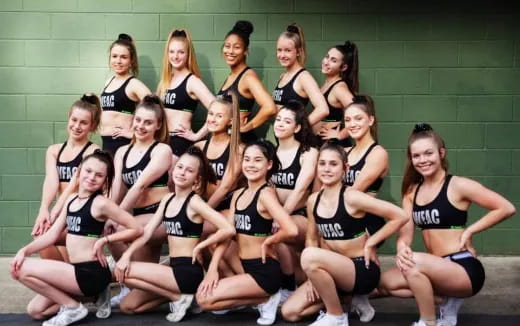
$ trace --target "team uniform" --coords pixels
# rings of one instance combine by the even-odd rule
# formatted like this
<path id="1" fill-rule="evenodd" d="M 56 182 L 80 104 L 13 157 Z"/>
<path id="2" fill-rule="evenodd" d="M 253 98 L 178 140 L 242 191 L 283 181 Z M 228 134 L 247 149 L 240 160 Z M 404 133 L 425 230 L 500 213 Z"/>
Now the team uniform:
<path id="1" fill-rule="evenodd" d="M 72 161 L 64 162 L 60 161 L 61 155 L 67 144 L 67 142 L 64 142 L 60 149 L 58 153 L 56 164 L 59 180 L 61 182 L 70 182 L 83 158 L 85 152 L 93 143 L 89 141 Z"/>
<path id="2" fill-rule="evenodd" d="M 296 79 L 302 72 L 307 70 L 304 67 L 297 72 L 285 86 L 279 87 L 279 80 L 276 87 L 273 92 L 273 97 L 275 104 L 284 106 L 291 100 L 297 100 L 305 106 L 308 104 L 309 100 L 308 98 L 300 96 L 294 89 L 294 83 Z"/>
<path id="3" fill-rule="evenodd" d="M 174 216 L 170 217 L 166 215 L 166 210 L 175 195 L 171 196 L 166 203 L 163 215 L 163 226 L 164 224 L 168 236 L 190 238 L 200 238 L 203 227 L 203 223 L 195 223 L 188 218 L 187 209 L 189 203 L 195 192 L 191 192 L 186 199 L 178 213 Z M 195 294 L 204 277 L 203 267 L 197 262 L 192 265 L 192 257 L 170 257 L 170 262 L 175 280 L 182 294 Z"/>
<path id="4" fill-rule="evenodd" d="M 328 106 L 329 112 L 328 116 L 322 119 L 322 122 L 339 122 L 343 126 L 344 113 L 345 109 L 342 107 L 336 107 L 331 104 L 328 97 L 329 97 L 330 93 L 335 86 L 341 83 L 346 83 L 342 80 L 338 80 L 331 85 L 323 94 Z M 352 147 L 352 142 L 349 136 L 348 138 L 339 140 L 340 145 L 344 147 Z"/>
<path id="5" fill-rule="evenodd" d="M 164 105 L 165 109 L 176 110 L 193 114 L 198 105 L 198 101 L 191 98 L 187 90 L 187 83 L 189 79 L 193 74 L 189 73 L 184 79 L 176 88 L 168 89 L 167 90 L 164 96 Z M 194 143 L 182 137 L 170 134 L 169 141 L 173 154 L 179 157 L 186 152 L 186 150 Z"/>
<path id="6" fill-rule="evenodd" d="M 127 163 L 128 155 L 133 146 L 133 144 L 129 146 L 123 157 L 122 180 L 125 185 L 128 189 L 132 187 L 137 181 L 143 171 L 151 160 L 151 151 L 160 143 L 156 141 L 150 146 L 141 159 L 138 163 L 131 167 L 127 167 Z M 157 209 L 159 205 L 159 202 L 143 207 L 133 209 L 133 215 L 135 216 L 145 214 L 153 214 Z M 148 187 L 163 187 L 167 186 L 168 178 L 168 172 L 165 172 L 164 174 L 152 182 Z"/>
<path id="7" fill-rule="evenodd" d="M 135 111 L 137 103 L 131 99 L 126 94 L 126 88 L 131 80 L 136 77 L 131 76 L 117 89 L 112 92 L 106 92 L 106 89 L 111 83 L 115 79 L 115 75 L 107 84 L 103 90 L 100 97 L 101 105 L 103 111 L 111 111 L 133 115 Z M 114 156 L 118 148 L 130 143 L 130 139 L 122 137 L 113 138 L 112 136 L 102 136 L 102 149 L 108 151 Z"/>
<path id="8" fill-rule="evenodd" d="M 261 191 L 268 185 L 265 184 L 258 189 L 249 205 L 243 209 L 238 209 L 236 205 L 239 199 L 247 188 L 244 188 L 235 201 L 235 213 L 234 211 L 235 226 L 237 234 L 243 234 L 258 237 L 266 237 L 271 235 L 272 225 L 273 221 L 263 218 L 260 214 L 257 209 L 258 198 Z M 250 274 L 258 285 L 267 293 L 272 295 L 280 289 L 281 281 L 280 277 L 281 271 L 279 262 L 271 257 L 267 257 L 264 264 L 261 258 L 247 259 L 240 259 L 245 273 Z"/>
<path id="9" fill-rule="evenodd" d="M 226 148 L 222 154 L 218 157 L 214 159 L 207 158 L 207 152 L 210 141 L 210 137 L 204 145 L 203 150 L 204 154 L 211 166 L 216 176 L 217 180 L 221 181 L 224 175 L 229 161 L 230 151 L 230 144 L 228 144 Z M 228 192 L 216 208 L 217 211 L 225 210 L 230 208 L 233 193 L 234 189 L 233 191 Z"/>
<path id="10" fill-rule="evenodd" d="M 367 225 L 366 216 L 359 218 L 355 218 L 350 215 L 346 209 L 344 203 L 344 192 L 346 188 L 344 185 L 339 192 L 338 206 L 334 215 L 329 218 L 319 216 L 317 209 L 320 201 L 323 190 L 319 191 L 313 210 L 316 225 L 322 237 L 327 241 L 344 240 L 349 240 L 360 237 L 365 234 Z M 377 287 L 380 279 L 380 268 L 375 262 L 371 261 L 368 270 L 365 266 L 365 261 L 364 257 L 356 257 L 352 258 L 355 268 L 355 282 L 352 290 L 348 291 L 338 288 L 339 295 L 356 294 L 367 294 Z"/>
<path id="11" fill-rule="evenodd" d="M 452 175 L 447 175 L 443 185 L 439 193 L 435 199 L 426 205 L 417 205 L 416 200 L 417 194 L 421 184 L 418 185 L 415 192 L 413 202 L 413 218 L 414 222 L 421 230 L 434 229 L 461 229 L 465 228 L 467 221 L 467 211 L 460 210 L 452 205 L 449 201 L 447 195 L 447 191 Z M 480 261 L 472 255 L 469 251 L 465 250 L 442 257 L 454 262 L 462 266 L 468 275 L 472 285 L 473 296 L 480 291 L 485 281 L 485 271 Z"/>
<path id="12" fill-rule="evenodd" d="M 255 103 L 255 99 L 248 98 L 242 95 L 239 91 L 238 85 L 241 79 L 247 70 L 252 69 L 249 67 L 247 67 L 243 70 L 242 70 L 232 84 L 226 89 L 223 89 L 222 86 L 216 96 L 230 95 L 230 92 L 234 92 L 238 98 L 239 104 L 239 111 L 251 114 L 253 107 Z M 241 138 L 242 142 L 246 143 L 251 142 L 257 138 L 253 130 L 245 133 L 241 133 Z M 224 82 L 224 85 L 227 80 Z"/>
<path id="13" fill-rule="evenodd" d="M 84 205 L 77 211 L 72 211 L 70 207 L 71 203 L 79 197 L 76 196 L 72 199 L 67 206 L 67 212 L 66 221 L 68 234 L 96 238 L 100 238 L 104 230 L 105 222 L 96 220 L 92 215 L 91 210 L 92 202 L 99 193 L 93 193 L 88 199 Z M 81 291 L 87 297 L 99 295 L 111 282 L 111 273 L 108 267 L 103 267 L 98 260 L 77 263 L 73 263 L 76 280 Z"/>

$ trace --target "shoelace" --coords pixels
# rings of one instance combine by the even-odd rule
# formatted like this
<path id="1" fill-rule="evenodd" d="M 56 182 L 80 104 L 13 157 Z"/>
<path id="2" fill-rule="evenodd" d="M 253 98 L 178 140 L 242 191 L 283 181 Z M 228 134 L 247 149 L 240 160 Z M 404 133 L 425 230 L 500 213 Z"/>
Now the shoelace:
<path id="1" fill-rule="evenodd" d="M 326 316 L 326 312 L 322 310 L 320 310 L 319 314 L 316 320 L 316 321 L 321 319 L 325 317 Z"/>

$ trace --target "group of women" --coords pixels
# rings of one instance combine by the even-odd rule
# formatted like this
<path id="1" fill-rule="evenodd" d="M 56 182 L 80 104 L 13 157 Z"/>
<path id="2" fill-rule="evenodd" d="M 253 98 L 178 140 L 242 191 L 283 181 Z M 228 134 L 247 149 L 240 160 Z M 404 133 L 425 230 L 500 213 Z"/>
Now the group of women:
<path id="1" fill-rule="evenodd" d="M 455 325 L 462 298 L 476 294 L 484 283 L 484 271 L 471 244 L 471 237 L 516 213 L 514 206 L 500 195 L 467 178 L 449 175 L 446 148 L 441 136 L 427 124 L 416 125 L 409 138 L 402 192 L 402 208 L 376 197 L 389 167 L 387 152 L 378 142 L 375 106 L 370 96 L 358 94 L 358 56 L 356 44 L 350 42 L 330 48 L 322 61 L 323 84 L 321 88 L 304 66 L 306 57 L 303 33 L 299 26 L 290 24 L 277 40 L 276 56 L 285 69 L 271 96 L 246 60 L 253 26 L 247 21 L 238 21 L 224 39 L 222 54 L 231 71 L 215 97 L 202 81 L 189 31 L 176 28 L 167 37 L 160 82 L 155 95 L 138 78 L 137 53 L 132 39 L 124 33 L 110 47 L 110 66 L 115 75 L 107 81 L 100 97 L 86 93 L 69 110 L 67 142 L 49 146 L 40 208 L 33 230 L 34 241 L 19 250 L 11 265 L 11 276 L 39 294 L 28 305 L 28 314 L 48 325 L 67 325 L 85 317 L 89 311 L 80 303 L 85 297 L 97 300 L 97 318 L 108 318 L 112 306 L 118 305 L 123 313 L 142 313 L 169 301 L 168 321 L 179 322 L 188 311 L 207 310 L 221 315 L 244 306 L 257 306 L 260 326 L 274 324 L 279 306 L 284 320 L 295 321 L 318 314 L 314 325 L 349 325 L 343 303 L 348 303 L 365 323 L 375 316 L 368 296 L 415 297 L 421 316 L 414 326 Z M 381 272 L 376 249 L 394 233 L 398 233 L 396 268 Z M 193 113 L 200 102 L 207 110 L 207 121 L 197 133 L 192 131 Z M 471 225 L 467 225 L 467 211 L 472 202 L 490 211 Z M 421 228 L 426 254 L 411 250 L 414 226 Z M 277 146 L 259 136 L 258 128 L 274 117 L 271 127 Z M 102 150 L 88 139 L 98 129 L 103 141 Z M 120 282 L 121 293 L 110 299 L 110 282 Z M 161 248 L 167 242 L 169 261 L 160 262 Z M 117 263 L 113 267 L 104 256 L 105 246 Z M 437 321 L 434 302 L 440 303 L 440 316 Z M 38 252 L 42 259 L 25 258 Z M 313 110 L 307 115 L 306 105 L 310 102 Z M 255 102 L 259 111 L 251 114 Z"/>

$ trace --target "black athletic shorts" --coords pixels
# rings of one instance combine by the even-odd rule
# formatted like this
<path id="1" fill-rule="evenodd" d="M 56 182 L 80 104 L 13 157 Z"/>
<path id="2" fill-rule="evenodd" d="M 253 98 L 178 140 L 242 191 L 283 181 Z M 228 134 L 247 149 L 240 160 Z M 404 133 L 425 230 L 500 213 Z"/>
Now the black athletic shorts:
<path id="1" fill-rule="evenodd" d="M 193 142 L 182 137 L 173 135 L 169 135 L 169 144 L 172 150 L 173 154 L 179 157 L 186 152 L 189 147 L 193 145 Z"/>
<path id="2" fill-rule="evenodd" d="M 160 204 L 160 202 L 158 202 L 144 207 L 134 208 L 133 211 L 133 216 L 136 216 L 146 214 L 154 214 L 158 208 Z"/>
<path id="3" fill-rule="evenodd" d="M 472 286 L 472 295 L 477 294 L 482 288 L 484 284 L 485 278 L 485 271 L 480 261 L 476 258 L 467 250 L 447 255 L 442 257 L 460 265 L 464 268 L 470 279 Z"/>
<path id="4" fill-rule="evenodd" d="M 281 283 L 281 270 L 279 262 L 273 258 L 267 257 L 265 264 L 262 262 L 261 258 L 253 259 L 241 259 L 241 262 L 244 269 L 245 273 L 250 274 L 259 286 L 267 293 L 271 295 L 275 293 L 280 289 Z"/>
<path id="5" fill-rule="evenodd" d="M 114 158 L 116 151 L 122 146 L 130 144 L 130 139 L 122 137 L 113 138 L 112 136 L 101 136 L 102 140 L 102 148 L 103 150 L 108 152 L 111 154 L 112 158 Z"/>
<path id="6" fill-rule="evenodd" d="M 170 266 L 172 267 L 173 275 L 180 290 L 184 294 L 195 294 L 197 291 L 199 285 L 202 281 L 204 277 L 203 267 L 197 262 L 194 264 L 192 264 L 192 257 L 170 257 Z"/>
<path id="7" fill-rule="evenodd" d="M 108 286 L 111 281 L 112 277 L 111 273 L 108 267 L 102 267 L 99 261 L 95 260 L 91 261 L 71 264 L 75 267 L 74 268 L 76 280 L 80 289 L 84 296 L 89 297 L 96 296 L 104 290 Z"/>
<path id="8" fill-rule="evenodd" d="M 355 270 L 355 280 L 353 289 L 350 291 L 346 291 L 342 289 L 338 288 L 337 290 L 339 295 L 344 296 L 344 295 L 359 294 L 368 294 L 374 290 L 378 286 L 380 278 L 380 268 L 375 262 L 371 261 L 370 262 L 368 270 L 365 265 L 365 261 L 364 257 L 356 257 L 350 259 L 354 262 Z"/>

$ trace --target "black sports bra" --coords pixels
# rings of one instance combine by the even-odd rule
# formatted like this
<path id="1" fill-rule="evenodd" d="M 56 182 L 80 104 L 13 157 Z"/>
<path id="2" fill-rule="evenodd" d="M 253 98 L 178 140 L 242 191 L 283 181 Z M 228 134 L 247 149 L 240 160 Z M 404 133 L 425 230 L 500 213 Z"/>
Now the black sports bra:
<path id="1" fill-rule="evenodd" d="M 270 235 L 272 230 L 272 220 L 264 219 L 257 210 L 257 204 L 259 195 L 263 188 L 265 188 L 268 184 L 264 184 L 258 189 L 249 205 L 245 209 L 239 210 L 237 207 L 237 203 L 240 198 L 247 188 L 244 188 L 235 201 L 235 212 L 234 214 L 236 233 L 243 234 L 260 237 L 265 237 Z"/>
<path id="2" fill-rule="evenodd" d="M 187 91 L 187 80 L 194 74 L 190 73 L 183 80 L 176 88 L 171 89 L 167 89 L 164 98 L 164 108 L 169 109 L 178 110 L 190 113 L 194 112 L 197 106 L 198 102 L 190 97 Z"/>
<path id="3" fill-rule="evenodd" d="M 221 96 L 226 94 L 230 91 L 235 92 L 239 100 L 239 108 L 240 112 L 251 112 L 253 107 L 255 103 L 255 98 L 251 99 L 244 96 L 239 92 L 238 85 L 242 77 L 247 70 L 251 69 L 250 67 L 246 67 L 237 77 L 231 85 L 226 89 L 221 88 L 217 94 L 217 96 Z M 227 80 L 226 80 L 223 85 L 224 85 Z"/>
<path id="4" fill-rule="evenodd" d="M 314 204 L 313 212 L 316 224 L 320 233 L 325 240 L 348 240 L 360 237 L 361 236 L 366 233 L 366 229 L 367 225 L 366 218 L 355 218 L 350 215 L 345 208 L 343 195 L 346 188 L 344 185 L 339 192 L 338 206 L 334 215 L 330 218 L 325 218 L 318 215 L 318 207 L 323 190 L 320 191 Z"/>
<path id="5" fill-rule="evenodd" d="M 136 107 L 137 103 L 131 99 L 126 95 L 126 88 L 131 79 L 136 78 L 133 76 L 129 77 L 120 87 L 112 92 L 106 92 L 106 88 L 111 84 L 115 77 L 115 75 L 107 84 L 103 90 L 100 97 L 101 106 L 104 111 L 112 111 L 129 114 L 134 114 Z"/>
<path id="6" fill-rule="evenodd" d="M 207 150 L 209 146 L 210 141 L 210 137 L 206 142 L 203 148 L 203 152 L 206 157 L 211 165 L 214 171 L 217 178 L 217 180 L 222 180 L 223 177 L 229 160 L 230 152 L 230 146 L 229 142 L 225 150 L 218 158 L 214 159 L 209 159 L 207 156 Z"/>
<path id="7" fill-rule="evenodd" d="M 67 229 L 68 233 L 71 234 L 89 237 L 99 238 L 102 234 L 104 229 L 105 223 L 97 220 L 92 216 L 91 211 L 92 202 L 96 198 L 99 193 L 95 193 L 90 196 L 86 202 L 79 210 L 75 211 L 71 211 L 70 207 L 71 203 L 79 197 L 77 194 L 68 204 L 67 207 L 67 215 L 66 219 Z"/>
<path id="8" fill-rule="evenodd" d="M 354 185 L 356 179 L 365 165 L 367 157 L 370 153 L 378 144 L 374 141 L 365 152 L 358 162 L 350 166 L 345 176 L 345 184 L 349 186 Z M 381 187 L 383 183 L 383 178 L 379 177 L 367 188 L 367 192 L 373 192 L 377 193 Z M 354 146 L 347 152 L 347 157 L 352 150 L 356 146 Z"/>
<path id="9" fill-rule="evenodd" d="M 83 154 L 91 144 L 93 143 L 89 141 L 72 161 L 64 162 L 60 161 L 60 157 L 68 142 L 64 142 L 59 151 L 57 158 L 56 165 L 60 182 L 70 182 L 77 169 L 83 158 Z"/>
<path id="10" fill-rule="evenodd" d="M 187 207 L 189 203 L 195 192 L 191 192 L 186 199 L 183 204 L 176 216 L 170 217 L 166 216 L 166 210 L 174 196 L 176 195 L 172 195 L 166 203 L 165 208 L 163 214 L 163 223 L 166 229 L 167 234 L 171 236 L 193 238 L 200 238 L 202 233 L 203 223 L 195 223 L 188 218 L 187 213 Z"/>
<path id="11" fill-rule="evenodd" d="M 128 155 L 133 146 L 133 143 L 129 146 L 123 158 L 122 179 L 127 188 L 131 187 L 135 184 L 145 168 L 151 160 L 151 151 L 160 143 L 156 141 L 155 143 L 150 146 L 143 156 L 139 162 L 132 167 L 127 167 L 127 161 Z M 151 183 L 149 187 L 162 187 L 167 185 L 168 179 L 168 172 L 166 172 L 152 183 Z"/>
<path id="12" fill-rule="evenodd" d="M 294 190 L 295 184 L 301 170 L 300 157 L 302 153 L 302 144 L 298 148 L 295 156 L 290 166 L 284 169 L 280 169 L 277 173 L 272 175 L 271 180 L 276 187 L 277 188 L 285 189 Z"/>
<path id="13" fill-rule="evenodd" d="M 277 85 L 273 92 L 273 97 L 275 104 L 280 105 L 285 105 L 291 100 L 296 100 L 300 102 L 305 106 L 309 103 L 309 98 L 303 97 L 298 94 L 294 89 L 294 82 L 301 73 L 307 69 L 303 68 L 296 72 L 295 74 L 285 86 L 279 88 L 279 80 Z"/>
<path id="14" fill-rule="evenodd" d="M 327 117 L 323 118 L 322 121 L 327 122 L 339 122 L 343 121 L 344 117 L 344 108 L 342 107 L 336 107 L 334 106 L 330 103 L 328 98 L 330 93 L 334 87 L 338 84 L 345 81 L 339 80 L 335 82 L 324 92 L 323 96 L 326 100 L 329 109 L 329 113 Z"/>

